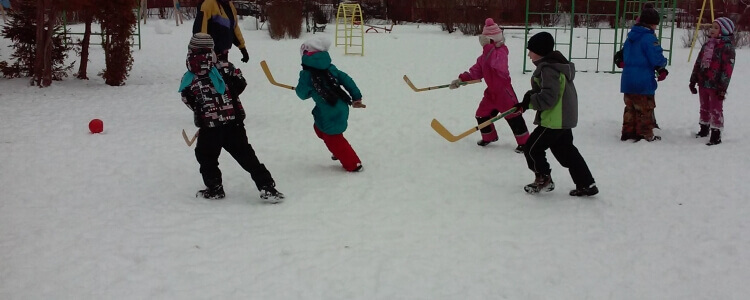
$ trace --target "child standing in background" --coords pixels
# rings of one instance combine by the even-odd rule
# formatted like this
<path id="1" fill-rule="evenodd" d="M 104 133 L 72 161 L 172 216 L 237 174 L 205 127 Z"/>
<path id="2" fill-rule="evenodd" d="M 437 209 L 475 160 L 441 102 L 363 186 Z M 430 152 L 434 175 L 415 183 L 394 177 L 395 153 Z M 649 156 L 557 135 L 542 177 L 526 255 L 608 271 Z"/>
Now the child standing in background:
<path id="1" fill-rule="evenodd" d="M 708 136 L 710 128 L 710 136 L 707 146 L 721 144 L 721 132 L 723 128 L 723 103 L 732 74 L 735 61 L 735 50 L 731 39 L 735 29 L 734 23 L 725 17 L 715 19 L 709 32 L 710 39 L 703 45 L 696 60 L 690 79 L 690 91 L 694 94 L 699 94 L 700 100 L 700 117 L 699 121 L 700 129 L 695 138 Z M 700 89 L 695 89 L 697 84 Z"/>
<path id="2" fill-rule="evenodd" d="M 502 29 L 489 17 L 485 22 L 482 34 L 478 38 L 483 51 L 469 71 L 459 75 L 459 79 L 453 80 L 450 86 L 451 90 L 460 87 L 460 82 L 483 79 L 488 86 L 476 112 L 476 119 L 479 125 L 512 107 L 519 102 L 512 87 L 508 63 L 509 50 L 506 45 Z M 529 135 L 525 121 L 520 113 L 514 113 L 505 117 L 514 135 L 517 142 L 516 152 L 521 153 Z M 485 146 L 499 139 L 493 123 L 481 129 L 482 140 L 476 142 L 480 146 Z"/>
<path id="3" fill-rule="evenodd" d="M 332 159 L 339 160 L 345 170 L 351 172 L 357 172 L 362 171 L 362 164 L 356 153 L 343 135 L 348 126 L 349 106 L 356 108 L 365 108 L 360 91 L 351 77 L 334 66 L 328 51 L 332 42 L 325 37 L 315 37 L 302 44 L 300 51 L 303 70 L 300 71 L 298 83 L 295 89 L 297 96 L 303 100 L 312 98 L 315 103 L 312 113 L 314 118 L 314 129 L 318 137 L 323 140 L 332 155 Z"/>
<path id="4" fill-rule="evenodd" d="M 622 48 L 624 63 L 621 79 L 621 91 L 624 95 L 625 106 L 621 134 L 621 141 L 632 140 L 638 141 L 644 139 L 650 142 L 660 140 L 660 136 L 654 135 L 653 129 L 657 127 L 654 115 L 655 103 L 655 94 L 657 87 L 657 72 L 659 82 L 667 78 L 668 72 L 665 68 L 668 61 L 663 55 L 663 50 L 655 34 L 655 30 L 660 22 L 660 16 L 651 3 L 646 3 L 640 15 L 638 23 L 633 26 Z"/>

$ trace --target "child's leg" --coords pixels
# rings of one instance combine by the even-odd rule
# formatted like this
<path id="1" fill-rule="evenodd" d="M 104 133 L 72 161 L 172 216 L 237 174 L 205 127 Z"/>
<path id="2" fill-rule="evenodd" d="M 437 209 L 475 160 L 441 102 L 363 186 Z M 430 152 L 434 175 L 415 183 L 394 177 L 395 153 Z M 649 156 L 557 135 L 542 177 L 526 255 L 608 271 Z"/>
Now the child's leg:
<path id="1" fill-rule="evenodd" d="M 634 136 L 636 132 L 635 123 L 636 125 L 636 115 L 633 98 L 636 95 L 630 94 L 624 94 L 624 100 L 625 106 L 623 115 L 622 136 Z"/>
<path id="2" fill-rule="evenodd" d="M 249 144 L 244 126 L 240 125 L 227 125 L 226 130 L 226 135 L 223 142 L 223 146 L 232 157 L 238 162 L 240 166 L 250 174 L 258 189 L 259 190 L 265 187 L 271 187 L 275 186 L 274 180 L 264 164 L 260 163 L 251 145 Z"/>
<path id="3" fill-rule="evenodd" d="M 315 126 L 314 128 L 318 137 L 322 139 L 331 153 L 339 160 L 345 170 L 350 171 L 354 171 L 361 162 L 356 153 L 343 135 L 344 134 L 329 135 L 321 131 Z"/>
<path id="4" fill-rule="evenodd" d="M 550 175 L 551 171 L 550 166 L 546 159 L 546 151 L 557 138 L 557 130 L 549 129 L 544 127 L 538 126 L 530 135 L 526 143 L 524 153 L 527 163 L 528 168 L 536 173 L 547 175 Z"/>
<path id="5" fill-rule="evenodd" d="M 562 166 L 568 168 L 570 174 L 577 188 L 586 188 L 595 182 L 594 181 L 593 177 L 584 159 L 577 148 L 573 143 L 572 129 L 563 129 L 558 140 L 550 147 L 551 152 Z"/>
<path id="6" fill-rule="evenodd" d="M 521 114 L 519 114 L 506 119 L 515 137 L 518 145 L 525 145 L 529 137 L 529 133 L 524 119 Z"/>
<path id="7" fill-rule="evenodd" d="M 699 111 L 699 124 L 704 124 L 708 125 L 711 121 L 711 116 L 710 109 L 711 107 L 710 98 L 713 90 L 715 96 L 715 90 L 702 87 L 699 87 L 700 110 Z"/>
<path id="8" fill-rule="evenodd" d="M 492 102 L 486 98 L 483 98 L 478 107 L 475 116 L 478 124 L 481 124 L 489 120 L 494 117 L 499 113 Z M 498 135 L 495 129 L 494 124 L 490 124 L 480 130 L 483 142 L 492 142 L 498 140 Z"/>
<path id="9" fill-rule="evenodd" d="M 204 184 L 209 188 L 215 188 L 222 185 L 222 175 L 220 170 L 218 167 L 218 158 L 222 148 L 221 146 L 222 134 L 220 130 L 215 128 L 201 128 L 200 133 L 197 140 L 197 144 L 195 150 L 195 155 L 200 167 L 200 172 L 202 176 Z"/>
<path id="10" fill-rule="evenodd" d="M 707 112 L 709 116 L 708 124 L 709 124 L 711 129 L 723 129 L 723 101 L 718 98 L 718 92 L 714 89 L 705 89 L 707 96 Z"/>
<path id="11" fill-rule="evenodd" d="M 637 132 L 641 132 L 639 134 L 649 140 L 651 140 L 654 136 L 653 130 L 656 126 L 656 123 L 654 113 L 655 103 L 655 99 L 653 95 L 641 95 L 638 100 L 636 108 L 638 116 L 637 121 Z"/>

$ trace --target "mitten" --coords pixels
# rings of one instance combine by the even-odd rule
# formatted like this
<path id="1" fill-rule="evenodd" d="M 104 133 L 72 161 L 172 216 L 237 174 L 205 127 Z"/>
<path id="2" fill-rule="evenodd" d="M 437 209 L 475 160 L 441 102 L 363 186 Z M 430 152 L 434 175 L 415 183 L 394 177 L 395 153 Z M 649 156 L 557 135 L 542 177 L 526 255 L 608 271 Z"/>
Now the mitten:
<path id="1" fill-rule="evenodd" d="M 530 102 L 530 98 L 532 91 L 527 91 L 524 96 L 522 102 L 515 104 L 514 107 L 516 108 L 516 112 L 521 113 L 529 109 Z"/>
<path id="2" fill-rule="evenodd" d="M 658 76 L 657 79 L 658 81 L 662 81 L 665 80 L 665 79 L 669 73 L 667 69 L 663 68 L 659 68 L 657 72 L 658 72 Z"/>
<path id="3" fill-rule="evenodd" d="M 697 83 L 695 82 L 690 82 L 689 87 L 690 90 L 692 94 L 697 94 L 698 92 L 697 87 L 696 89 L 696 85 Z"/>
<path id="4" fill-rule="evenodd" d="M 460 87 L 461 79 L 456 79 L 452 81 L 449 86 L 449 89 L 456 89 Z"/>
<path id="5" fill-rule="evenodd" d="M 249 55 L 246 48 L 240 48 L 241 54 L 242 52 L 242 57 L 241 61 L 244 63 L 247 63 L 249 60 Z"/>
<path id="6" fill-rule="evenodd" d="M 472 80 L 471 75 L 467 72 L 465 72 L 459 75 L 459 79 L 462 81 L 470 81 Z"/>

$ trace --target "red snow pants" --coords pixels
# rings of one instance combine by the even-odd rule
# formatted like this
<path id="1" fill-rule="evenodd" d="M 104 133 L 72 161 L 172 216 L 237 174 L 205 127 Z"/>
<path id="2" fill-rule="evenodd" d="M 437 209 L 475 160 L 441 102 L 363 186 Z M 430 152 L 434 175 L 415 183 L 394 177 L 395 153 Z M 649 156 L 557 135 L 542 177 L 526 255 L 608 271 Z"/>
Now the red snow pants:
<path id="1" fill-rule="evenodd" d="M 361 162 L 356 153 L 343 135 L 344 133 L 332 135 L 327 134 L 321 131 L 314 124 L 314 129 L 318 137 L 323 140 L 326 146 L 333 156 L 338 159 L 346 171 L 354 171 Z"/>

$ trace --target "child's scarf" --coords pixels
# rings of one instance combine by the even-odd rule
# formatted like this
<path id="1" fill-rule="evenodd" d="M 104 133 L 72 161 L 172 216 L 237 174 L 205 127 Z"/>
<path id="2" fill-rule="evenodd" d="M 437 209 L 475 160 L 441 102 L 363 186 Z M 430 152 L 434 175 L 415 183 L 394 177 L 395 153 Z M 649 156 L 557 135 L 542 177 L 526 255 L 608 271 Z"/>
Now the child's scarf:
<path id="1" fill-rule="evenodd" d="M 710 38 L 708 42 L 706 42 L 706 43 L 703 55 L 701 59 L 701 68 L 705 69 L 710 67 L 710 64 L 713 58 L 714 51 L 716 46 L 720 40 L 716 38 Z"/>
<path id="2" fill-rule="evenodd" d="M 226 85 L 221 75 L 218 70 L 214 67 L 212 67 L 208 74 L 214 87 L 219 94 L 224 94 Z M 194 79 L 196 75 L 188 70 L 183 76 L 178 92 L 182 92 L 185 88 L 191 84 Z"/>

